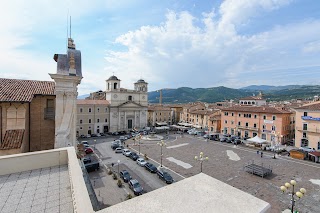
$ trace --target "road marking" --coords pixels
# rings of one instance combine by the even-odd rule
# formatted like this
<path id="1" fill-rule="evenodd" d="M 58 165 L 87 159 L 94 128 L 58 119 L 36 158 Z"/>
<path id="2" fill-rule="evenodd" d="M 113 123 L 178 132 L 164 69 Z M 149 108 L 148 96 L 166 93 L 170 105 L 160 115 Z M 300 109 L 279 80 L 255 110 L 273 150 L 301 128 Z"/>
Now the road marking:
<path id="1" fill-rule="evenodd" d="M 169 158 L 165 158 L 168 160 L 175 163 L 180 166 L 186 169 L 192 168 L 192 165 L 189 164 L 182 161 L 176 159 L 172 157 L 167 157 Z"/>
<path id="2" fill-rule="evenodd" d="M 180 144 L 166 147 L 167 149 L 176 148 L 188 145 L 190 143 L 182 143 L 184 144 Z"/>
<path id="3" fill-rule="evenodd" d="M 179 176 L 184 179 L 187 178 L 182 175 L 167 167 L 163 165 L 162 164 L 163 167 Z M 154 162 L 160 165 L 161 164 L 157 161 L 153 159 L 148 156 L 149 159 Z M 130 146 L 131 149 L 137 152 L 139 152 L 137 150 L 131 147 Z M 145 155 L 143 153 L 139 153 L 143 156 Z"/>
<path id="4" fill-rule="evenodd" d="M 229 158 L 229 160 L 238 161 L 240 160 L 240 158 L 236 153 L 231 150 L 226 150 L 227 154 Z"/>

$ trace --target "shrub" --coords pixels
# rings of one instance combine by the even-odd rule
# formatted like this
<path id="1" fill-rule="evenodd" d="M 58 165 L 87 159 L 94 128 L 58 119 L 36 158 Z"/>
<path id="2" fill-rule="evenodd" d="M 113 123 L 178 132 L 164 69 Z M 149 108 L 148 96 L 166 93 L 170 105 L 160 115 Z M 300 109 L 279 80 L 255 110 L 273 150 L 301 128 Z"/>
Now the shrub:
<path id="1" fill-rule="evenodd" d="M 113 173 L 110 168 L 108 171 L 108 175 L 112 175 Z"/>
<path id="2" fill-rule="evenodd" d="M 117 176 L 114 172 L 113 174 L 113 179 L 116 180 L 119 178 Z"/>
<path id="3" fill-rule="evenodd" d="M 146 153 L 144 156 L 145 161 L 146 160 L 148 160 L 148 157 Z"/>
<path id="4" fill-rule="evenodd" d="M 129 200 L 127 199 L 132 199 L 133 198 L 132 194 L 128 193 L 130 194 L 127 194 L 126 199 Z"/>
<path id="5" fill-rule="evenodd" d="M 117 182 L 118 187 L 122 187 L 122 181 L 119 179 Z"/>

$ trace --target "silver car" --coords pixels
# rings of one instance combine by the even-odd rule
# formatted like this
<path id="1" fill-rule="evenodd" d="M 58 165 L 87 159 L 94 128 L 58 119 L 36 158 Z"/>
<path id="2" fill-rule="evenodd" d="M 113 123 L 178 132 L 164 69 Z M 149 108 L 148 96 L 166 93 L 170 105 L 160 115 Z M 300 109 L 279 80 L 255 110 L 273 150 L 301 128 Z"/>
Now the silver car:
<path id="1" fill-rule="evenodd" d="M 143 168 L 147 162 L 142 158 L 138 158 L 136 161 L 138 165 L 142 166 Z"/>
<path id="2" fill-rule="evenodd" d="M 122 154 L 126 156 L 126 157 L 130 157 L 129 156 L 131 152 L 129 149 L 123 149 L 122 152 Z"/>

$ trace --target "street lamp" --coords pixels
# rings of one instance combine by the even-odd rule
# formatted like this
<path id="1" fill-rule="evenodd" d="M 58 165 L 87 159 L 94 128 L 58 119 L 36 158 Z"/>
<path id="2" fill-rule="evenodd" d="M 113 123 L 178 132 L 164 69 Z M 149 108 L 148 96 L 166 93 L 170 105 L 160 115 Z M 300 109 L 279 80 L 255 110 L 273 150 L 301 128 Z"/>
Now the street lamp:
<path id="1" fill-rule="evenodd" d="M 202 172 L 202 164 L 204 160 L 208 160 L 208 157 L 204 157 L 203 151 L 202 153 L 201 151 L 199 156 L 195 156 L 195 158 L 194 156 L 195 160 L 200 161 L 201 169 L 201 174 Z"/>
<path id="2" fill-rule="evenodd" d="M 96 150 L 96 140 L 94 140 L 94 150 Z"/>
<path id="3" fill-rule="evenodd" d="M 119 170 L 120 160 L 116 161 L 118 162 L 118 176 L 119 174 Z"/>
<path id="4" fill-rule="evenodd" d="M 161 147 L 161 156 L 160 154 L 161 158 L 161 163 L 160 167 L 162 167 L 162 156 L 163 158 L 162 147 L 167 145 L 166 144 L 162 139 L 161 142 L 156 143 Z"/>
<path id="5" fill-rule="evenodd" d="M 140 145 L 141 135 L 139 138 L 139 156 L 140 154 Z"/>
<path id="6" fill-rule="evenodd" d="M 306 192 L 306 189 L 302 188 L 301 187 L 300 191 L 295 192 L 294 190 L 295 184 L 296 186 L 296 182 L 295 180 L 291 180 L 290 183 L 286 182 L 283 187 L 282 185 L 280 188 L 283 193 L 292 186 L 291 197 L 291 213 L 293 213 L 293 209 L 295 205 L 295 199 L 294 195 L 300 199 Z"/>

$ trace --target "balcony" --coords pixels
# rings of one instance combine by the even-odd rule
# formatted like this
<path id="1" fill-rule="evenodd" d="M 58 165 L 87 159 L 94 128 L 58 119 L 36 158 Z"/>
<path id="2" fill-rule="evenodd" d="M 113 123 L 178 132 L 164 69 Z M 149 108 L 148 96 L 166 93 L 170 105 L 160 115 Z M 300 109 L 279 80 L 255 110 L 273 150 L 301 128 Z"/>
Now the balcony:
<path id="1" fill-rule="evenodd" d="M 315 118 L 311 116 L 301 116 L 301 119 L 304 120 L 309 120 L 316 121 L 320 121 L 320 118 Z"/>
<path id="2" fill-rule="evenodd" d="M 55 120 L 55 109 L 52 107 L 48 108 L 44 108 L 44 119 L 47 120 Z"/>
<path id="3" fill-rule="evenodd" d="M 296 130 L 303 132 L 318 133 L 320 133 L 320 128 L 308 128 L 296 127 Z"/>
<path id="4" fill-rule="evenodd" d="M 241 126 L 237 125 L 238 130 L 239 129 L 243 129 L 250 130 L 258 131 L 258 128 L 254 127 L 245 126 Z"/>

